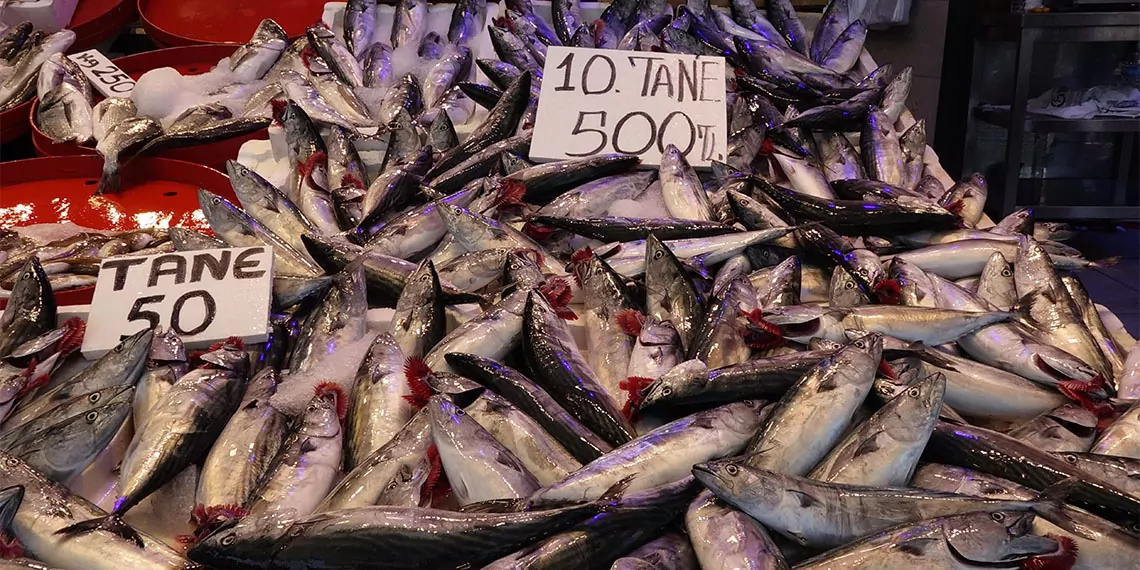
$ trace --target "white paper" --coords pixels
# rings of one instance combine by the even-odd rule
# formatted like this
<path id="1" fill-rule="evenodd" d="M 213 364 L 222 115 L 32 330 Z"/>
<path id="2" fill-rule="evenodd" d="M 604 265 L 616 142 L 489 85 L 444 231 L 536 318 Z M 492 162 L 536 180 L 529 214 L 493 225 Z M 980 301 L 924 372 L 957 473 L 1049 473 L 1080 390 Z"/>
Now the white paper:
<path id="1" fill-rule="evenodd" d="M 696 167 L 708 167 L 713 160 L 724 161 L 726 154 L 725 61 L 719 57 L 550 46 L 548 50 L 530 157 L 538 161 L 564 160 L 609 153 L 623 153 L 640 156 L 644 165 L 658 165 L 664 149 L 672 143 L 685 154 L 690 164 Z"/>
<path id="2" fill-rule="evenodd" d="M 103 95 L 108 98 L 115 97 L 131 97 L 135 84 L 134 80 L 97 49 L 91 49 L 85 51 L 69 55 L 69 59 L 76 63 L 95 88 Z"/>
<path id="3" fill-rule="evenodd" d="M 248 247 L 169 253 L 150 256 L 123 256 L 105 259 L 102 263 L 91 306 L 82 352 L 87 359 L 97 358 L 118 344 L 122 337 L 152 326 L 160 326 L 165 330 L 173 330 L 181 336 L 187 348 L 203 348 L 234 335 L 247 343 L 265 342 L 268 335 L 268 317 L 272 292 L 273 256 L 269 247 Z"/>

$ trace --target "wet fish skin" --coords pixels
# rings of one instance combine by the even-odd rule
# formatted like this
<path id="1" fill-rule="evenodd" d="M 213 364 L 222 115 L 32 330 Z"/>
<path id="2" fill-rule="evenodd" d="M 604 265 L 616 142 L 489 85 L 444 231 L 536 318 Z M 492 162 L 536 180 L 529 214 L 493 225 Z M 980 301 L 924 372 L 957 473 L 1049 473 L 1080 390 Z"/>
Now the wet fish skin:
<path id="1" fill-rule="evenodd" d="M 887 85 L 884 91 L 881 108 L 885 114 L 890 124 L 894 124 L 898 119 L 904 109 L 912 85 L 913 71 L 911 67 L 907 66 L 901 70 Z"/>
<path id="2" fill-rule="evenodd" d="M 654 235 L 650 235 L 645 242 L 645 258 L 648 316 L 660 321 L 670 321 L 680 335 L 682 350 L 687 352 L 694 341 L 697 329 L 704 320 L 704 303 L 683 266 L 671 249 Z"/>
<path id="3" fill-rule="evenodd" d="M 490 391 L 485 391 L 463 410 L 516 456 L 524 467 L 533 475 L 540 485 L 549 485 L 561 480 L 582 467 L 582 463 L 575 459 L 533 419 L 505 399 Z"/>
<path id="4" fill-rule="evenodd" d="M 904 186 L 904 158 L 898 135 L 893 128 L 893 123 L 885 113 L 876 107 L 872 107 L 868 113 L 860 139 L 860 146 L 866 172 L 870 178 L 896 186 Z"/>
<path id="5" fill-rule="evenodd" d="M 1125 412 L 1106 428 L 1102 432 L 1089 451 L 1100 454 L 1126 457 L 1140 459 L 1140 406 L 1133 403 Z M 1117 394 L 1123 396 L 1123 391 Z"/>
<path id="6" fill-rule="evenodd" d="M 1140 477 L 1140 459 L 1113 456 L 1094 453 L 1070 452 L 1053 452 L 1053 454 L 1081 471 L 1092 475 L 1115 486 L 1121 490 L 1135 497 L 1140 495 L 1140 485 L 1137 481 Z"/>
<path id="7" fill-rule="evenodd" d="M 277 392 L 278 374 L 271 368 L 267 367 L 258 372 L 248 383 L 242 400 L 237 410 L 229 419 L 205 458 L 200 472 L 195 498 L 196 503 L 204 506 L 245 505 L 263 477 L 268 471 L 286 436 L 288 418 L 271 405 L 269 400 Z"/>
<path id="8" fill-rule="evenodd" d="M 1095 414 L 1074 404 L 1067 404 L 1043 414 L 1007 432 L 1011 436 L 1046 451 L 1055 452 L 1089 452 L 1096 435 L 1097 420 Z"/>
<path id="9" fill-rule="evenodd" d="M 283 239 L 225 199 L 200 188 L 198 194 L 200 207 L 215 234 L 232 247 L 246 247 L 255 246 L 272 247 L 276 270 L 284 274 L 309 277 L 314 277 L 320 274 L 320 269 L 302 253 L 286 243 Z"/>
<path id="10" fill-rule="evenodd" d="M 694 475 L 720 498 L 760 521 L 767 528 L 800 544 L 816 548 L 833 548 L 900 524 L 944 516 L 973 512 L 1028 511 L 1032 506 L 1031 502 L 998 500 L 907 488 L 867 486 L 825 483 L 750 466 L 737 457 L 693 466 Z"/>
<path id="11" fill-rule="evenodd" d="M 439 277 L 432 260 L 426 260 L 408 279 L 403 292 L 396 304 L 395 313 L 392 323 L 392 332 L 394 339 L 405 357 L 422 357 L 444 338 L 446 331 L 446 317 L 444 311 L 443 293 Z"/>
<path id="12" fill-rule="evenodd" d="M 995 251 L 987 261 L 979 277 L 977 292 L 977 296 L 1000 310 L 1010 310 L 1016 303 L 1018 299 L 1013 277 L 1013 270 L 1001 252 Z"/>
<path id="13" fill-rule="evenodd" d="M 1123 372 L 1127 352 L 1118 344 L 1101 319 L 1095 305 L 1080 279 L 1074 274 L 1061 275 L 1061 280 L 1070 296 L 1077 313 L 1095 340 L 1099 349 L 1112 373 L 1114 379 Z"/>
<path id="14" fill-rule="evenodd" d="M 727 505 L 706 489 L 690 505 L 685 515 L 685 527 L 701 568 L 709 570 L 789 570 L 790 566 L 763 526 L 747 515 Z"/>
<path id="15" fill-rule="evenodd" d="M 55 297 L 39 259 L 32 257 L 24 266 L 11 289 L 11 294 L 8 300 L 8 307 L 0 318 L 0 356 L 6 357 L 18 346 L 54 328 L 57 320 L 57 311 Z"/>
<path id="16" fill-rule="evenodd" d="M 695 172 L 675 145 L 668 145 L 662 155 L 659 170 L 666 207 L 674 218 L 704 221 L 712 221 L 713 217 L 707 196 Z"/>
<path id="17" fill-rule="evenodd" d="M 882 335 L 871 334 L 854 341 L 822 361 L 800 379 L 784 396 L 748 448 L 748 464 L 753 467 L 770 469 L 791 475 L 804 475 L 826 455 L 851 421 L 853 413 L 870 391 L 882 352 Z M 827 401 L 827 406 L 819 407 L 818 401 Z"/>
<path id="18" fill-rule="evenodd" d="M 266 18 L 259 24 L 252 37 L 247 43 L 237 49 L 230 58 L 230 68 L 234 73 L 250 79 L 260 79 L 273 67 L 289 45 L 288 36 L 284 31 L 274 20 Z"/>
<path id="19" fill-rule="evenodd" d="M 531 504 L 557 503 L 563 501 L 587 501 L 597 499 L 618 481 L 634 476 L 628 487 L 629 491 L 643 490 L 687 478 L 693 464 L 740 453 L 761 423 L 760 410 L 762 402 L 746 400 L 729 404 L 684 417 L 649 432 L 615 449 L 590 463 L 561 481 L 536 492 L 530 499 Z"/>
<path id="20" fill-rule="evenodd" d="M 540 488 L 540 484 L 515 455 L 499 442 L 463 410 L 440 395 L 433 396 L 428 404 L 432 419 L 433 438 L 440 453 L 440 460 L 460 504 L 465 505 L 476 502 L 498 499 L 514 499 L 526 497 Z"/>
<path id="21" fill-rule="evenodd" d="M 324 295 L 317 306 L 302 320 L 300 333 L 295 337 L 289 357 L 289 369 L 294 373 L 301 373 L 318 368 L 324 360 L 341 347 L 360 340 L 366 333 L 365 315 L 367 308 L 364 272 L 359 264 L 351 264 L 334 277 L 334 283 Z"/>
<path id="22" fill-rule="evenodd" d="M 5 431 L 27 424 L 47 412 L 81 395 L 88 394 L 112 386 L 133 386 L 142 375 L 154 331 L 145 329 L 125 339 L 90 366 L 50 390 L 38 395 L 32 400 L 23 402 L 17 408 L 4 425 Z"/>
<path id="23" fill-rule="evenodd" d="M 463 45 L 476 35 L 485 27 L 487 6 L 486 0 L 461 0 L 455 4 L 452 14 L 448 32 L 448 40 L 457 45 Z"/>
<path id="24" fill-rule="evenodd" d="M 366 457 L 358 459 L 355 466 L 328 494 L 313 513 L 377 505 L 386 505 L 412 507 L 419 506 L 428 498 L 424 494 L 431 490 L 425 487 L 433 467 L 428 450 L 433 444 L 430 410 L 421 408 L 389 441 Z"/>
<path id="25" fill-rule="evenodd" d="M 155 120 L 145 117 L 130 117 L 112 127 L 96 146 L 96 150 L 104 159 L 104 164 L 99 184 L 97 188 L 97 193 L 117 193 L 120 189 L 120 161 L 122 156 L 152 139 L 162 134 L 162 128 Z"/>
<path id="26" fill-rule="evenodd" d="M 310 26 L 306 31 L 306 36 L 318 54 L 341 81 L 354 88 L 363 86 L 363 71 L 353 52 L 336 38 L 331 29 L 322 23 Z"/>
<path id="27" fill-rule="evenodd" d="M 381 42 L 374 42 L 367 50 L 363 59 L 363 81 L 365 87 L 381 87 L 386 85 L 391 81 L 392 69 L 392 48 Z"/>
<path id="28" fill-rule="evenodd" d="M 93 130 L 93 136 L 96 142 L 101 142 L 116 125 L 127 119 L 137 115 L 137 109 L 132 99 L 120 97 L 112 97 L 103 100 L 94 105 L 92 112 Z"/>
<path id="29" fill-rule="evenodd" d="M 187 552 L 190 558 L 201 563 L 228 568 L 259 568 L 309 563 L 317 552 L 329 570 L 378 567 L 392 570 L 457 567 L 463 564 L 482 565 L 597 514 L 612 502 L 607 501 L 543 511 L 516 513 L 468 513 L 409 507 L 376 506 L 329 511 L 296 521 L 290 525 L 275 525 L 272 520 L 255 521 L 259 531 L 244 539 L 237 537 L 230 528 L 224 527 Z M 422 554 L 414 559 L 406 556 L 409 547 Z M 272 561 L 267 555 L 273 551 Z"/>
<path id="30" fill-rule="evenodd" d="M 808 47 L 806 30 L 790 0 L 777 0 L 769 4 L 765 3 L 768 19 L 781 34 L 787 45 L 797 52 L 808 55 Z"/>
<path id="31" fill-rule="evenodd" d="M 7 451 L 26 462 L 29 466 L 45 476 L 57 481 L 66 481 L 87 467 L 111 440 L 123 422 L 130 415 L 133 390 L 128 387 L 105 401 L 101 406 L 43 428 L 11 446 Z"/>
<path id="32" fill-rule="evenodd" d="M 1140 501 L 1108 483 L 1073 466 L 1064 460 L 1000 433 L 980 427 L 954 424 L 940 421 L 936 425 L 923 457 L 925 461 L 943 463 L 974 469 L 1004 478 L 1040 491 L 1062 480 L 1074 478 L 1073 488 L 1067 495 L 1066 502 L 1112 521 L 1127 525 L 1136 520 L 1140 509 Z"/>
<path id="33" fill-rule="evenodd" d="M 537 375 L 536 381 L 588 427 L 611 444 L 619 445 L 633 439 L 634 430 L 621 413 L 617 404 L 603 388 L 576 347 L 575 342 L 565 324 L 542 295 L 530 292 L 525 305 L 522 343 L 527 362 Z"/>
<path id="34" fill-rule="evenodd" d="M 357 371 L 352 390 L 348 414 L 346 418 L 345 459 L 345 470 L 352 470 L 363 460 L 388 443 L 405 425 L 413 417 L 413 409 L 404 396 L 411 392 L 404 375 L 405 356 L 390 333 L 376 336 Z"/>
<path id="35" fill-rule="evenodd" d="M 822 570 L 840 563 L 846 568 L 859 569 L 901 570 L 918 567 L 959 568 L 990 568 L 997 559 L 1013 567 L 1027 562 L 1037 556 L 1046 556 L 1058 550 L 1058 544 L 1051 539 L 1031 534 L 1033 515 L 1019 512 L 996 512 L 957 515 L 913 523 L 905 523 L 812 558 L 797 565 L 801 570 Z"/>
<path id="36" fill-rule="evenodd" d="M 827 482 L 869 486 L 903 487 L 909 482 L 941 409 L 946 386 L 945 375 L 935 374 L 912 385 L 877 411 L 847 436 L 808 474 L 809 478 Z"/>
<path id="37" fill-rule="evenodd" d="M 533 418 L 577 459 L 584 464 L 594 460 L 613 449 L 610 445 L 583 425 L 549 394 L 536 383 L 516 370 L 489 358 L 463 353 L 448 353 L 445 358 L 452 368 L 499 394 Z"/>
<path id="38" fill-rule="evenodd" d="M 306 233 L 317 233 L 317 229 L 289 198 L 277 188 L 251 169 L 233 160 L 226 162 L 226 170 L 232 187 L 246 213 L 287 242 L 298 252 L 305 252 L 304 244 L 299 237 Z"/>
<path id="39" fill-rule="evenodd" d="M 625 403 L 628 395 L 620 386 L 626 379 L 632 350 L 636 340 L 625 332 L 619 322 L 619 316 L 627 311 L 638 311 L 637 303 L 626 293 L 624 280 L 595 254 L 579 273 L 585 298 L 583 321 L 586 327 L 587 366 L 595 373 L 600 384 L 614 401 Z"/>
<path id="40" fill-rule="evenodd" d="M 104 511 L 33 469 L 20 459 L 0 451 L 0 478 L 8 485 L 18 485 L 24 488 L 23 500 L 12 524 L 13 535 L 29 550 L 33 551 L 44 564 L 60 568 L 84 567 L 94 570 L 114 570 L 128 567 L 143 570 L 188 570 L 200 568 L 155 538 L 141 533 L 142 546 L 113 534 L 104 533 L 63 536 L 56 532 L 76 522 L 104 515 Z"/>
<path id="41" fill-rule="evenodd" d="M 344 14 L 344 42 L 347 47 L 358 59 L 362 59 L 368 49 L 372 46 L 377 24 L 378 6 L 376 0 L 353 0 L 347 4 Z"/>

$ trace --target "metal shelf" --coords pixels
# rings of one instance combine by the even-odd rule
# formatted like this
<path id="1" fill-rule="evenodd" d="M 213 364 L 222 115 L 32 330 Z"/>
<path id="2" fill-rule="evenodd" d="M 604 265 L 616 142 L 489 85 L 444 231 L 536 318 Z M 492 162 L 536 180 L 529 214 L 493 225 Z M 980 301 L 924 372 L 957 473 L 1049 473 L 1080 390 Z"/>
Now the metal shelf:
<path id="1" fill-rule="evenodd" d="M 1018 41 L 1023 34 L 1032 34 L 1036 41 L 1057 42 L 1140 41 L 1140 11 L 1113 11 L 1109 12 L 1062 12 L 1040 13 L 982 13 L 975 29 L 975 37 L 985 40 L 1006 41 Z"/>
<path id="2" fill-rule="evenodd" d="M 1026 113 L 1022 129 L 1027 132 L 1110 132 L 1133 133 L 1140 132 L 1140 118 L 1110 117 L 1098 117 L 1090 119 L 1067 119 L 1051 116 Z M 1005 109 L 979 108 L 974 111 L 977 118 L 988 123 L 1005 128 L 1010 128 L 1010 110 Z"/>

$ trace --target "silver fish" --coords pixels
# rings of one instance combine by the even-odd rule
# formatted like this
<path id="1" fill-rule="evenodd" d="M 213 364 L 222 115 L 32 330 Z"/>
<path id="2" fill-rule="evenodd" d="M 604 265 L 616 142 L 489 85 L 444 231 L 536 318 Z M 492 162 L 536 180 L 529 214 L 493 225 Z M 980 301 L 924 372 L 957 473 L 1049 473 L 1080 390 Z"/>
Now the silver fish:
<path id="1" fill-rule="evenodd" d="M 274 20 L 266 18 L 259 24 L 252 37 L 247 43 L 237 49 L 230 58 L 230 69 L 236 74 L 250 80 L 261 79 L 276 63 L 289 44 L 288 37 L 284 31 Z"/>
<path id="2" fill-rule="evenodd" d="M 420 358 L 427 354 L 444 336 L 446 331 L 446 321 L 440 279 L 431 260 L 426 260 L 408 278 L 404 290 L 396 304 L 392 325 L 392 335 L 403 354 L 410 358 Z"/>
<path id="3" fill-rule="evenodd" d="M 398 48 L 402 46 L 411 46 L 418 47 L 428 29 L 427 21 L 429 12 L 428 4 L 422 0 L 401 0 L 396 7 L 390 40 L 393 48 Z"/>
<path id="4" fill-rule="evenodd" d="M 413 415 L 413 409 L 405 397 L 412 393 L 404 374 L 405 357 L 391 334 L 380 334 L 374 340 L 357 371 L 353 386 L 346 423 L 347 435 L 345 442 L 345 467 L 349 470 L 355 469 L 360 462 L 385 445 L 402 430 Z"/>
<path id="5" fill-rule="evenodd" d="M 1102 432 L 1089 451 L 1094 453 L 1140 459 L 1140 405 L 1133 403 L 1122 415 L 1106 428 Z"/>
<path id="6" fill-rule="evenodd" d="M 201 209 L 215 234 L 232 247 L 267 246 L 273 249 L 276 270 L 288 275 L 311 277 L 319 275 L 322 271 L 306 255 L 289 245 L 279 236 L 225 199 L 200 188 L 198 194 Z"/>
<path id="7" fill-rule="evenodd" d="M 702 569 L 711 570 L 786 570 L 790 568 L 779 548 L 772 540 L 767 531 L 753 518 L 727 505 L 706 489 L 690 505 L 685 515 L 685 527 Z"/>
<path id="8" fill-rule="evenodd" d="M 137 109 L 133 100 L 129 98 L 113 97 L 103 100 L 96 104 L 92 110 L 93 136 L 97 142 L 101 142 L 114 127 L 127 119 L 137 115 Z"/>
<path id="9" fill-rule="evenodd" d="M 898 135 L 894 130 L 892 121 L 880 108 L 870 107 L 860 138 L 861 153 L 868 178 L 900 187 L 904 185 L 904 158 Z"/>
<path id="10" fill-rule="evenodd" d="M 114 193 L 120 191 L 120 160 L 123 155 L 157 137 L 162 134 L 162 127 L 155 121 L 147 117 L 130 117 L 112 127 L 96 146 L 96 151 L 105 159 L 97 193 Z"/>
<path id="11" fill-rule="evenodd" d="M 485 391 L 474 401 L 463 410 L 505 447 L 510 450 L 525 468 L 533 475 L 540 485 L 550 485 L 559 481 L 581 468 L 582 464 L 575 459 L 534 420 L 506 400 L 490 391 Z"/>
<path id="12" fill-rule="evenodd" d="M 311 261 L 300 238 L 301 234 L 318 232 L 317 228 L 313 225 L 289 198 L 277 188 L 251 169 L 232 160 L 226 162 L 226 169 L 231 185 L 245 212 L 287 243 L 306 259 Z"/>
<path id="13" fill-rule="evenodd" d="M 363 270 L 358 264 L 352 264 L 335 276 L 333 285 L 325 294 L 318 304 L 302 322 L 300 334 L 295 338 L 289 359 L 291 372 L 298 373 L 319 369 L 323 362 L 340 348 L 360 340 L 366 333 L 365 314 L 367 310 L 366 287 Z"/>
<path id="14" fill-rule="evenodd" d="M 376 0 L 353 0 L 345 7 L 344 22 L 344 43 L 357 59 L 363 59 L 366 52 L 372 46 L 377 25 L 378 9 L 378 4 Z"/>
<path id="15" fill-rule="evenodd" d="M 529 496 L 540 488 L 540 484 L 515 455 L 499 442 L 463 410 L 441 396 L 435 395 L 428 404 L 431 413 L 433 437 L 440 454 L 440 461 L 460 505 L 487 500 L 521 498 Z"/>
<path id="16" fill-rule="evenodd" d="M 8 300 L 9 309 L 0 316 L 0 356 L 7 357 L 20 345 L 56 327 L 57 313 L 55 298 L 48 281 L 47 276 L 38 258 L 32 257 L 23 267 L 10 290 L 11 294 Z"/>
<path id="17" fill-rule="evenodd" d="M 1097 418 L 1095 414 L 1075 404 L 1066 404 L 1043 414 L 1007 432 L 1010 436 L 1049 452 L 1088 452 L 1096 435 Z"/>
<path id="18" fill-rule="evenodd" d="M 712 221 L 713 217 L 708 198 L 695 172 L 675 145 L 669 145 L 662 154 L 659 170 L 666 207 L 673 218 Z"/>

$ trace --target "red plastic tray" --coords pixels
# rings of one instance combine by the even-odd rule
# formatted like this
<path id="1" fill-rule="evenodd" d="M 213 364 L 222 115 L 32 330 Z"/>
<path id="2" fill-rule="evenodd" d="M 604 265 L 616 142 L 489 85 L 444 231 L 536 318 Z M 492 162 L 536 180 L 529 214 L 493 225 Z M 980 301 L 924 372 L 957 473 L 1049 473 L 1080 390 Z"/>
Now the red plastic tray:
<path id="1" fill-rule="evenodd" d="M 173 46 L 212 43 L 242 44 L 249 40 L 259 23 L 265 18 L 273 18 L 292 39 L 304 33 L 306 28 L 320 20 L 326 0 L 138 0 L 138 9 L 144 29 L 150 38 L 161 45 Z"/>
<path id="2" fill-rule="evenodd" d="M 74 53 L 88 49 L 117 34 L 133 19 L 136 11 L 136 3 L 130 0 L 79 0 L 75 11 L 69 24 L 68 28 L 76 33 L 76 39 L 69 51 Z"/>
<path id="3" fill-rule="evenodd" d="M 164 67 L 173 67 L 184 75 L 205 73 L 215 66 L 218 60 L 231 55 L 235 48 L 229 45 L 199 45 L 164 49 L 127 56 L 113 60 L 122 70 L 136 79 L 149 70 Z M 246 135 L 195 146 L 168 149 L 156 152 L 153 156 L 196 163 L 224 171 L 226 161 L 236 157 L 241 146 L 248 140 L 268 138 L 266 130 L 260 130 Z M 35 125 L 35 114 L 38 108 L 38 99 L 25 113 L 25 119 L 30 121 L 34 148 L 39 156 L 60 156 L 89 155 L 97 153 L 93 146 L 81 146 L 74 143 L 56 144 Z"/>
<path id="4" fill-rule="evenodd" d="M 6 228 L 43 223 L 71 222 L 87 228 L 106 230 L 125 230 L 149 228 L 182 227 L 208 231 L 208 224 L 200 211 L 196 191 L 203 187 L 232 201 L 236 200 L 227 177 L 220 172 L 197 164 L 156 157 L 137 157 L 122 172 L 122 192 L 95 197 L 94 193 L 102 167 L 102 159 L 94 156 L 70 156 L 31 159 L 7 162 L 0 169 L 0 227 Z M 59 305 L 88 304 L 94 287 L 86 287 L 56 293 Z"/>
<path id="5" fill-rule="evenodd" d="M 33 105 L 33 101 L 29 101 L 0 113 L 0 144 L 6 143 L 16 139 L 28 133 L 31 129 L 29 118 L 29 110 Z"/>

